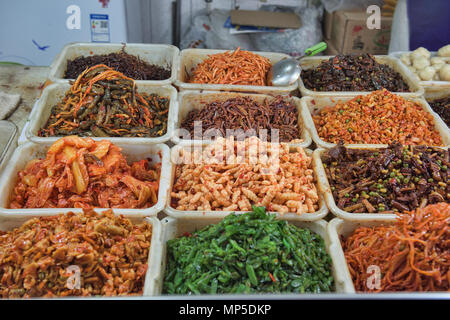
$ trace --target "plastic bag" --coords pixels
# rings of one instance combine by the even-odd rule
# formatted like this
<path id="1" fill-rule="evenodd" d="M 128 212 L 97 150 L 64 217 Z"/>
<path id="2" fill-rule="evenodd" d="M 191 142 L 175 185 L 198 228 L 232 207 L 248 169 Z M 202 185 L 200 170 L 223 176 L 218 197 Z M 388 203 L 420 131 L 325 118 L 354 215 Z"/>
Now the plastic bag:
<path id="1" fill-rule="evenodd" d="M 300 16 L 302 26 L 298 29 L 285 29 L 284 31 L 275 33 L 265 33 L 251 34 L 251 38 L 257 51 L 263 51 L 280 52 L 288 54 L 292 56 L 301 56 L 307 48 L 321 41 L 322 39 L 322 34 L 321 19 L 323 12 L 323 7 L 312 7 L 306 8 L 304 7 L 290 8 L 275 6 L 265 6 L 264 9 L 271 11 L 292 11 Z"/>
<path id="2" fill-rule="evenodd" d="M 210 14 L 203 12 L 197 15 L 193 20 L 193 24 L 182 38 L 180 44 L 181 49 L 190 48 L 198 48 L 221 49 L 231 50 L 240 47 L 245 50 L 254 50 L 251 40 L 248 34 L 231 35 L 228 29 L 224 27 L 224 24 L 229 15 L 229 11 L 213 9 Z"/>
<path id="3" fill-rule="evenodd" d="M 383 2 L 382 0 L 321 0 L 322 3 L 326 11 L 331 12 L 329 13 L 339 10 L 365 9 L 369 6 L 372 5 L 377 5 L 382 6 Z"/>
<path id="4" fill-rule="evenodd" d="M 205 13 L 197 15 L 198 16 L 194 17 L 193 22 L 189 29 L 182 36 L 180 40 L 180 49 L 191 48 L 206 48 L 204 43 L 206 38 L 206 34 L 210 31 L 210 21 L 209 16 Z"/>

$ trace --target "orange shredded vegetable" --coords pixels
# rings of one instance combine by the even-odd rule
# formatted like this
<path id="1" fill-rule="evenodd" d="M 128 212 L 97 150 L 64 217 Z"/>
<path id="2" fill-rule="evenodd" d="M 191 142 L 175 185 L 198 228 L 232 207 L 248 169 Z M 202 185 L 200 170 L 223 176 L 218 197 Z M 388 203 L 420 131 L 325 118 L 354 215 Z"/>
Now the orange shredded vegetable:
<path id="1" fill-rule="evenodd" d="M 384 89 L 365 95 L 360 95 L 346 102 L 339 102 L 334 106 L 326 107 L 317 114 L 313 118 L 319 137 L 327 142 L 338 143 L 342 140 L 349 144 L 389 144 L 397 141 L 404 145 L 424 145 L 442 146 L 443 142 L 434 124 L 433 116 L 416 103 L 405 99 Z"/>
<path id="2" fill-rule="evenodd" d="M 352 234 L 342 241 L 345 256 L 356 290 L 362 292 L 403 291 L 449 291 L 450 275 L 450 203 L 438 203 L 421 208 L 411 212 L 405 212 L 399 216 L 398 221 L 391 225 L 371 227 L 358 227 Z M 374 272 L 368 272 L 370 265 L 379 267 L 381 278 L 377 287 L 375 281 Z"/>
<path id="3" fill-rule="evenodd" d="M 234 52 L 229 51 L 211 55 L 202 62 L 197 65 L 190 80 L 191 83 L 220 84 L 247 85 L 265 86 L 267 74 L 271 67 L 271 63 L 269 59 L 248 51 L 237 49 Z"/>
<path id="4" fill-rule="evenodd" d="M 150 165 L 149 160 L 141 160 L 128 165 L 119 147 L 106 140 L 98 141 L 88 138 L 82 138 L 75 136 L 69 136 L 57 140 L 49 149 L 45 159 L 35 159 L 30 161 L 24 169 L 18 172 L 18 181 L 13 191 L 9 208 L 83 208 L 87 209 L 95 207 L 110 208 L 146 208 L 156 204 L 159 185 L 160 164 Z"/>

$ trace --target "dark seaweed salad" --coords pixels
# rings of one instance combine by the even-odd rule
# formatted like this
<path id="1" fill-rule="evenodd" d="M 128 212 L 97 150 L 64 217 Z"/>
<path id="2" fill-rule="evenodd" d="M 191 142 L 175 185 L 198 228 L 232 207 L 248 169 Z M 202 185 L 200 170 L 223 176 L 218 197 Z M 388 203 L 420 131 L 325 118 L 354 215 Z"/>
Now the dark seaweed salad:
<path id="1" fill-rule="evenodd" d="M 167 261 L 163 289 L 164 294 L 222 294 L 255 293 L 316 293 L 333 291 L 334 281 L 331 271 L 332 261 L 326 250 L 323 238 L 310 230 L 297 227 L 284 220 L 275 219 L 275 215 L 267 214 L 264 207 L 253 207 L 253 211 L 245 214 L 230 214 L 217 224 L 210 225 L 187 236 L 169 240 L 167 244 Z"/>

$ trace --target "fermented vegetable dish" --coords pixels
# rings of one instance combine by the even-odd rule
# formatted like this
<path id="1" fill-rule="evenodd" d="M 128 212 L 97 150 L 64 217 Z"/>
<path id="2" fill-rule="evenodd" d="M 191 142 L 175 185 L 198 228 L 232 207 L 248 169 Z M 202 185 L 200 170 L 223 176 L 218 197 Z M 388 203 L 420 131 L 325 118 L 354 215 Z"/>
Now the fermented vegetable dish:
<path id="1" fill-rule="evenodd" d="M 91 296 L 142 295 L 148 266 L 147 262 L 151 244 L 152 226 L 144 222 L 135 225 L 122 216 L 115 216 L 110 210 L 98 215 L 93 210 L 82 213 L 70 213 L 63 215 L 35 218 L 29 220 L 19 227 L 7 232 L 0 231 L 0 297 L 7 298 L 56 297 L 77 296 Z M 75 278 L 78 273 L 80 281 Z"/>
<path id="2" fill-rule="evenodd" d="M 326 250 L 323 238 L 307 229 L 299 228 L 282 220 L 276 220 L 274 215 L 266 214 L 264 208 L 254 207 L 253 212 L 229 215 L 217 224 L 208 226 L 191 234 L 167 241 L 167 262 L 162 291 L 167 294 L 200 294 L 269 293 L 292 292 L 300 293 L 309 292 L 317 293 L 333 291 L 334 281 L 331 272 L 332 261 Z"/>
<path id="3" fill-rule="evenodd" d="M 147 208 L 156 204 L 159 186 L 160 164 L 152 163 L 150 159 L 143 159 L 129 165 L 120 148 L 106 140 L 96 141 L 89 138 L 81 138 L 74 135 L 57 140 L 48 150 L 45 159 L 34 159 L 29 162 L 24 169 L 18 172 L 18 180 L 13 190 L 9 206 L 11 208 L 90 208 L 94 207 L 111 208 Z"/>
<path id="4" fill-rule="evenodd" d="M 420 291 L 437 291 L 448 292 L 450 288 L 449 268 L 450 252 L 448 243 L 450 234 L 449 226 L 450 218 L 450 205 L 446 203 L 438 203 L 410 212 L 403 213 L 394 224 L 374 227 L 359 227 L 342 241 L 345 257 L 357 292 Z M 373 281 L 373 273 L 368 272 L 370 266 L 375 266 L 379 268 L 378 274 L 381 278 L 378 284 Z"/>
<path id="5" fill-rule="evenodd" d="M 158 137 L 164 135 L 167 131 L 167 125 L 169 106 L 169 98 L 159 96 L 155 94 L 139 94 L 134 80 L 104 65 L 96 65 L 82 72 L 60 102 L 52 108 L 50 116 L 44 127 L 37 134 L 42 137 L 75 135 L 82 136 L 109 137 Z"/>
<path id="6" fill-rule="evenodd" d="M 260 86 L 267 85 L 266 76 L 271 67 L 271 63 L 269 59 L 254 53 L 237 48 L 235 51 L 228 51 L 223 53 L 213 54 L 197 65 L 194 70 L 189 82 L 193 83 L 216 84 L 251 85 Z"/>
<path id="7" fill-rule="evenodd" d="M 399 144 L 393 144 L 387 148 L 374 150 L 346 148 L 340 145 L 325 152 L 322 159 L 334 199 L 339 208 L 348 212 L 390 213 L 408 211 L 434 203 L 450 201 L 449 168 L 449 151 L 445 149 L 422 146 L 403 146 Z"/>
<path id="8" fill-rule="evenodd" d="M 435 146 L 443 146 L 443 141 L 435 126 L 433 116 L 422 108 L 420 104 L 407 100 L 384 89 L 365 95 L 360 95 L 346 102 L 339 101 L 333 106 L 325 107 L 312 117 L 319 136 L 324 141 L 332 143 L 338 143 L 342 141 L 347 144 L 389 144 L 397 141 L 403 144 L 414 145 L 425 144 Z"/>
<path id="9" fill-rule="evenodd" d="M 271 141 L 273 130 L 278 130 L 276 137 L 281 142 L 289 142 L 299 139 L 302 129 L 298 122 L 298 112 L 295 104 L 291 101 L 280 96 L 269 100 L 259 103 L 249 97 L 241 97 L 231 98 L 221 102 L 217 101 L 206 104 L 202 109 L 195 109 L 189 112 L 185 119 L 181 123 L 180 127 L 189 131 L 191 138 L 194 137 L 194 126 L 196 121 L 201 121 L 202 130 L 202 134 L 211 129 L 217 129 L 223 138 L 229 136 L 228 130 L 240 130 L 241 134 L 247 134 L 252 130 L 256 136 L 262 138 L 265 134 L 267 141 Z"/>

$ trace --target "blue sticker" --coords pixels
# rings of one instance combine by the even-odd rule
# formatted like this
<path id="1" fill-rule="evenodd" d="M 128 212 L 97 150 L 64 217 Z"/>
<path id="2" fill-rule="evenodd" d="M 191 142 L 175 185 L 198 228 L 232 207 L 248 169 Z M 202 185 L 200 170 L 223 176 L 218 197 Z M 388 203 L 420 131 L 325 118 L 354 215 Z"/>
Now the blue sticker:
<path id="1" fill-rule="evenodd" d="M 108 15 L 104 14 L 90 14 L 91 41 L 94 42 L 110 42 L 110 37 L 109 20 Z"/>

